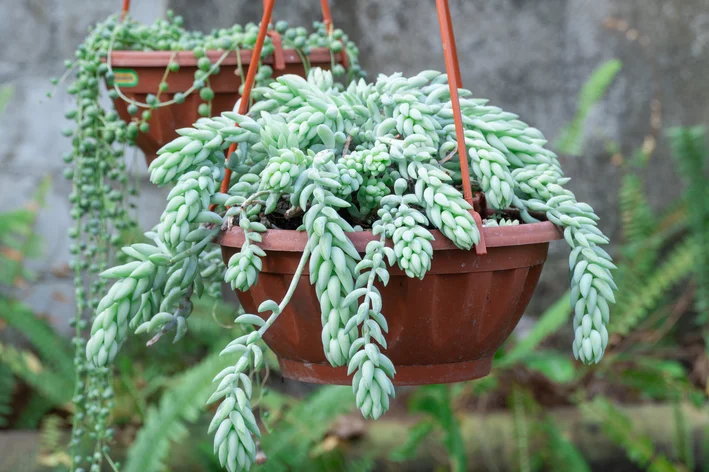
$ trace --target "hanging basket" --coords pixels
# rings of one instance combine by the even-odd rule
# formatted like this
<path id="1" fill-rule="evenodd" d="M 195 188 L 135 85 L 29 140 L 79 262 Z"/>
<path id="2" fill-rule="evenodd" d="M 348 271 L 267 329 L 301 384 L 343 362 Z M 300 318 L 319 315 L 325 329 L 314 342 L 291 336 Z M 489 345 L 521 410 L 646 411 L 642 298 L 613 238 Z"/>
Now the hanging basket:
<path id="1" fill-rule="evenodd" d="M 111 56 L 111 62 L 115 75 L 115 82 L 126 97 L 139 102 L 145 102 L 148 94 L 156 95 L 168 64 L 172 61 L 180 65 L 179 71 L 169 73 L 167 77 L 168 91 L 160 94 L 161 101 L 173 100 L 175 93 L 184 92 L 192 86 L 197 69 L 197 59 L 191 51 L 173 53 L 169 51 L 114 51 Z M 138 133 L 136 144 L 145 154 L 148 165 L 155 159 L 157 150 L 178 136 L 175 130 L 190 126 L 199 118 L 198 107 L 203 101 L 197 92 L 193 92 L 181 103 L 153 109 L 148 133 Z M 239 74 L 237 57 L 235 52 L 226 57 L 221 64 L 219 73 L 209 77 L 210 87 L 214 92 L 211 114 L 216 115 L 231 110 L 238 99 L 242 80 Z M 262 61 L 272 67 L 274 77 L 289 74 L 305 75 L 305 66 L 295 49 L 280 49 L 280 41 L 272 35 L 276 48 L 275 53 Z M 313 48 L 309 57 L 311 67 L 330 68 L 332 64 L 330 51 L 325 48 Z M 128 112 L 128 103 L 120 97 L 113 100 L 114 106 L 122 120 L 129 122 L 135 117 Z M 244 72 L 249 66 L 253 55 L 249 49 L 240 52 Z M 213 64 L 222 55 L 222 51 L 208 51 L 207 55 Z M 336 53 L 334 62 L 344 64 L 345 53 Z"/>
<path id="2" fill-rule="evenodd" d="M 157 95 L 160 83 L 165 79 L 164 75 L 169 62 L 176 62 L 180 67 L 177 72 L 170 72 L 167 77 L 168 91 L 160 94 L 162 101 L 172 100 L 177 92 L 185 93 L 193 84 L 198 60 L 191 51 L 113 51 L 111 55 L 111 64 L 114 71 L 114 82 L 128 99 L 144 103 L 149 94 Z M 256 69 L 249 66 L 261 54 L 264 39 L 262 33 L 253 50 L 240 51 L 241 58 L 237 58 L 237 52 L 230 53 L 220 65 L 220 72 L 209 77 L 210 86 L 214 92 L 211 109 L 211 117 L 232 109 L 241 96 L 239 92 L 242 82 L 246 82 L 245 90 L 246 99 L 240 114 L 247 109 Z M 148 166 L 157 157 L 156 152 L 164 145 L 178 137 L 177 129 L 189 127 L 199 118 L 198 107 L 202 101 L 197 92 L 187 95 L 183 103 L 153 109 L 148 133 L 139 132 L 135 142 L 144 153 Z M 295 49 L 283 49 L 280 35 L 276 31 L 270 30 L 264 33 L 271 38 L 274 49 L 273 55 L 263 59 L 262 63 L 272 66 L 274 78 L 287 74 L 305 75 L 305 64 Z M 311 66 L 329 70 L 334 62 L 348 68 L 349 62 L 345 51 L 333 54 L 326 48 L 312 48 L 308 60 Z M 128 103 L 120 97 L 113 100 L 114 106 L 121 119 L 128 123 L 134 118 L 128 111 Z M 331 30 L 333 25 L 328 0 L 321 0 L 320 4 L 325 27 Z M 223 51 L 205 51 L 211 63 L 216 63 Z M 121 21 L 125 20 L 130 8 L 131 0 L 123 0 Z M 239 70 L 239 60 L 252 79 L 244 81 Z M 266 26 L 271 22 L 273 4 L 266 15 Z"/>
<path id="3" fill-rule="evenodd" d="M 472 206 L 470 212 L 477 225 L 480 237 L 473 250 L 461 250 L 439 231 L 433 231 L 431 266 L 422 280 L 412 278 L 396 267 L 389 267 L 390 278 L 386 286 L 378 286 L 387 318 L 386 354 L 396 369 L 394 385 L 415 385 L 457 382 L 485 377 L 490 371 L 494 354 L 512 332 L 530 301 L 547 257 L 549 242 L 563 237 L 561 230 L 549 221 L 511 226 L 482 227 L 482 218 L 488 215 L 483 194 L 473 196 L 458 91 L 462 86 L 447 0 L 436 0 L 457 139 L 464 199 Z M 277 356 L 284 376 L 306 382 L 329 384 L 351 384 L 353 379 L 347 375 L 347 367 L 332 367 L 323 351 L 322 336 L 323 326 L 319 301 L 306 267 L 296 285 L 290 300 L 279 317 L 262 336 Z M 257 244 L 266 252 L 257 282 L 246 292 L 239 292 L 238 296 L 247 313 L 255 313 L 265 300 L 281 300 L 288 291 L 308 243 L 308 235 L 304 232 L 271 229 L 262 233 L 262 242 Z M 244 231 L 235 225 L 218 236 L 225 263 L 242 248 L 245 240 Z M 364 254 L 368 243 L 379 239 L 369 231 L 345 233 L 359 253 Z M 220 190 L 227 192 L 231 172 L 227 170 Z M 241 102 L 240 114 L 246 113 L 248 104 Z M 507 210 L 508 216 L 518 217 L 514 210 Z M 233 143 L 226 156 L 237 148 Z"/>
<path id="4" fill-rule="evenodd" d="M 530 301 L 546 259 L 549 242 L 563 237 L 559 229 L 549 221 L 540 223 L 484 228 L 483 233 L 487 246 L 487 255 L 459 249 L 439 232 L 434 230 L 432 266 L 423 280 L 413 279 L 394 266 L 389 269 L 391 278 L 386 288 L 379 285 L 390 331 L 386 334 L 387 354 L 396 367 L 394 385 L 414 385 L 456 382 L 484 377 L 490 372 L 493 355 L 512 332 Z M 352 384 L 346 367 L 332 367 L 324 356 L 321 339 L 322 325 L 318 300 L 306 268 L 290 302 L 279 319 L 264 335 L 264 340 L 277 356 L 283 375 L 299 381 L 326 384 Z M 267 253 L 257 284 L 246 293 L 236 292 L 247 313 L 257 313 L 257 307 L 267 299 L 280 300 L 287 290 L 308 239 L 304 232 L 284 230 L 268 230 L 263 235 L 263 243 L 258 245 Z M 244 241 L 243 231 L 237 226 L 221 234 L 219 241 L 225 262 L 239 250 Z M 369 231 L 347 234 L 356 248 L 363 255 L 367 243 L 377 238 Z"/>

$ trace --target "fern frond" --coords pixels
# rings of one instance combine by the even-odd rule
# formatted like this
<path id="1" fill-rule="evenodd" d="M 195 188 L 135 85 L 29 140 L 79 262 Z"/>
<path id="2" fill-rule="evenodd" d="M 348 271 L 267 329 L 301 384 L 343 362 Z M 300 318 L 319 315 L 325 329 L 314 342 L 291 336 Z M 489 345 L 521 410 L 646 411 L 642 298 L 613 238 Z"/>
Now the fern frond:
<path id="1" fill-rule="evenodd" d="M 32 353 L 27 351 L 23 351 L 11 346 L 0 343 L 0 363 L 4 364 L 19 378 L 31 386 L 44 397 L 51 401 L 56 405 L 63 405 L 67 403 L 71 400 L 73 389 L 73 377 L 68 378 L 49 369 L 45 368 L 40 359 Z"/>
<path id="2" fill-rule="evenodd" d="M 590 472 L 591 468 L 584 458 L 582 454 L 576 447 L 564 434 L 551 416 L 547 416 L 541 423 L 541 429 L 546 437 L 545 460 L 546 470 L 559 471 Z"/>
<path id="3" fill-rule="evenodd" d="M 128 452 L 127 462 L 122 469 L 123 472 L 150 472 L 161 470 L 170 450 L 171 443 L 183 439 L 187 433 L 185 422 L 195 422 L 205 407 L 205 403 L 212 391 L 212 379 L 224 368 L 234 363 L 233 357 L 213 355 L 207 358 L 178 377 L 174 385 L 164 393 L 157 408 L 149 409 L 145 423 L 138 433 L 135 442 Z"/>
<path id="4" fill-rule="evenodd" d="M 0 364 L 0 427 L 4 427 L 8 425 L 8 418 L 12 412 L 12 399 L 15 383 L 14 376 L 11 371 L 7 366 Z"/>
<path id="5" fill-rule="evenodd" d="M 568 292 L 558 298 L 556 302 L 544 312 L 535 324 L 533 328 L 524 339 L 519 342 L 495 364 L 502 367 L 509 366 L 521 360 L 534 350 L 546 338 L 559 330 L 561 326 L 566 324 L 571 312 L 568 301 Z"/>
<path id="6" fill-rule="evenodd" d="M 66 450 L 65 442 L 66 438 L 63 435 L 64 421 L 61 417 L 54 415 L 49 415 L 43 419 L 40 429 L 40 453 L 38 459 L 38 463 L 43 466 L 52 468 L 54 470 L 65 470 L 71 466 L 71 460 Z"/>
<path id="7" fill-rule="evenodd" d="M 685 199 L 687 203 L 690 229 L 698 245 L 694 261 L 694 265 L 697 276 L 697 305 L 700 316 L 700 322 L 705 322 L 709 317 L 709 187 L 706 182 L 709 177 L 709 150 L 707 146 L 705 129 L 700 126 L 690 128 L 674 128 L 669 131 L 670 143 L 673 150 L 673 155 L 678 163 L 678 168 L 687 188 L 685 192 Z"/>
<path id="8" fill-rule="evenodd" d="M 24 403 L 22 409 L 17 416 L 17 420 L 13 422 L 13 429 L 18 429 L 33 430 L 38 428 L 45 417 L 55 406 L 55 403 L 51 400 L 46 398 L 37 392 L 32 392 L 28 401 Z"/>
<path id="9" fill-rule="evenodd" d="M 318 461 L 310 456 L 313 449 L 322 439 L 336 417 L 352 410 L 353 404 L 353 395 L 351 387 L 329 386 L 320 389 L 302 401 L 294 404 L 277 423 L 277 427 L 269 434 L 262 437 L 262 448 L 268 458 L 267 462 L 258 468 L 264 472 L 284 472 L 294 470 L 316 470 L 320 469 Z M 273 401 L 280 402 L 275 395 L 272 399 L 270 394 L 263 398 L 262 402 L 266 407 Z"/>
<path id="10" fill-rule="evenodd" d="M 53 452 L 64 447 L 63 440 L 63 430 L 65 426 L 64 421 L 62 418 L 56 415 L 47 415 L 41 423 L 40 432 L 40 450 Z"/>
<path id="11" fill-rule="evenodd" d="M 3 85 L 0 89 L 0 113 L 2 113 L 9 102 L 12 96 L 15 88 L 11 85 Z"/>
<path id="12" fill-rule="evenodd" d="M 422 420 L 410 428 L 407 439 L 403 444 L 392 451 L 389 457 L 392 461 L 400 462 L 413 459 L 414 458 L 419 447 L 424 439 L 429 436 L 434 429 L 435 425 L 431 420 Z"/>
<path id="13" fill-rule="evenodd" d="M 619 193 L 620 209 L 623 234 L 625 243 L 621 249 L 622 261 L 614 275 L 619 288 L 614 313 L 622 314 L 636 309 L 637 299 L 642 296 L 656 266 L 663 247 L 683 229 L 684 215 L 681 206 L 673 205 L 671 213 L 657 217 L 651 208 L 644 190 L 641 178 L 635 173 L 629 172 L 624 175 Z"/>
<path id="14" fill-rule="evenodd" d="M 32 347 L 39 355 L 44 364 L 51 367 L 58 375 L 64 376 L 68 379 L 73 379 L 74 373 L 74 367 L 73 356 L 68 342 L 57 333 L 53 329 L 47 322 L 37 317 L 27 305 L 0 297 L 0 318 L 6 321 L 8 325 L 16 329 L 30 343 Z"/>
<path id="15" fill-rule="evenodd" d="M 651 236 L 654 232 L 656 228 L 656 224 L 655 217 L 645 194 L 642 181 L 638 175 L 634 173 L 627 173 L 623 177 L 619 194 L 620 211 L 621 217 L 623 237 L 628 243 L 633 244 L 641 243 Z"/>
<path id="16" fill-rule="evenodd" d="M 682 406 L 681 396 L 677 395 L 673 402 L 673 407 L 675 426 L 675 445 L 676 457 L 681 460 L 688 470 L 695 470 L 694 460 L 693 441 L 691 430 L 688 426 L 685 412 L 683 411 Z"/>
<path id="17" fill-rule="evenodd" d="M 561 153 L 573 155 L 580 155 L 583 143 L 583 126 L 589 113 L 594 105 L 603 98 L 614 79 L 622 67 L 622 63 L 617 59 L 612 59 L 602 64 L 595 69 L 584 85 L 579 95 L 577 112 L 573 120 L 561 134 L 557 142 L 556 147 Z"/>
<path id="18" fill-rule="evenodd" d="M 518 470 L 521 472 L 531 472 L 531 465 L 532 463 L 530 443 L 529 426 L 525 409 L 525 404 L 522 392 L 516 387 L 511 394 L 511 402 L 514 425 L 514 435 L 518 464 Z"/>
<path id="19" fill-rule="evenodd" d="M 427 385 L 418 388 L 411 399 L 409 407 L 412 412 L 426 413 L 433 422 L 443 432 L 443 444 L 447 452 L 451 471 L 460 472 L 467 470 L 467 458 L 465 452 L 465 447 L 459 423 L 454 410 L 454 398 L 464 390 L 455 386 L 443 385 Z"/>
<path id="20" fill-rule="evenodd" d="M 0 265 L 3 269 L 0 273 L 0 283 L 9 286 L 15 284 L 18 279 L 27 276 L 23 266 L 26 258 L 36 253 L 37 249 L 40 245 L 38 239 L 33 233 L 33 228 L 41 206 L 50 187 L 51 181 L 48 177 L 42 180 L 31 200 L 25 208 L 0 214 L 0 249 Z"/>
<path id="21" fill-rule="evenodd" d="M 679 244 L 672 251 L 658 268 L 654 270 L 646 280 L 643 287 L 636 292 L 632 301 L 623 311 L 615 310 L 614 322 L 610 331 L 625 336 L 637 326 L 657 305 L 665 294 L 675 285 L 690 274 L 695 260 L 697 248 L 696 242 L 690 239 Z"/>
<path id="22" fill-rule="evenodd" d="M 656 450 L 650 438 L 634 430 L 631 420 L 608 400 L 599 395 L 590 402 L 581 405 L 582 412 L 589 417 L 599 419 L 604 434 L 615 443 L 624 449 L 629 459 L 645 470 L 672 471 L 678 469 L 668 460 L 665 455 Z"/>

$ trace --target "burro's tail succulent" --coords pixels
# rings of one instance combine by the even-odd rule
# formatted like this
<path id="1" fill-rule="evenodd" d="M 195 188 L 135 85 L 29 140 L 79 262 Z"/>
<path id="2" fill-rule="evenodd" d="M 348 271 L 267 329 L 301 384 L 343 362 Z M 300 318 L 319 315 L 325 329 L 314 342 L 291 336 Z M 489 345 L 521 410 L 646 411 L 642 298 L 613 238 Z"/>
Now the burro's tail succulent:
<path id="1" fill-rule="evenodd" d="M 437 229 L 461 249 L 470 250 L 481 238 L 461 191 L 461 173 L 455 171 L 451 157 L 457 149 L 446 76 L 431 70 L 407 79 L 400 74 L 378 77 L 375 83 L 353 82 L 343 90 L 333 87 L 329 72 L 317 71 L 305 79 L 291 74 L 253 92 L 257 103 L 249 114 L 224 113 L 221 117 L 201 119 L 162 151 L 151 167 L 153 182 L 174 185 L 164 214 L 152 235 L 154 244 L 136 245 L 123 249 L 133 260 L 102 275 L 118 279 L 100 303 L 86 354 L 93 363 L 103 366 L 113 359 L 131 327 L 160 334 L 175 328 L 178 338 L 186 331 L 192 297 L 202 296 L 205 280 L 213 287 L 216 273 L 237 290 L 250 290 L 269 255 L 259 246 L 269 229 L 278 228 L 285 220 L 307 233 L 308 241 L 291 282 L 282 300 L 267 300 L 258 308 L 259 314 L 243 314 L 235 320 L 248 330 L 223 349 L 225 354 L 237 354 L 238 360 L 215 378 L 218 385 L 210 401 L 221 401 L 209 431 L 215 431 L 215 451 L 229 472 L 248 470 L 257 455 L 255 436 L 261 435 L 251 405 L 254 386 L 248 372 L 262 365 L 262 336 L 286 308 L 306 267 L 321 307 L 323 353 L 333 366 L 348 366 L 357 406 L 365 417 L 377 418 L 386 412 L 394 392 L 395 366 L 386 354 L 387 309 L 378 288 L 389 283 L 389 267 L 396 265 L 410 277 L 424 279 L 433 262 L 432 229 Z M 461 105 L 468 151 L 473 189 L 484 193 L 493 208 L 516 208 L 520 216 L 510 219 L 510 213 L 488 216 L 485 226 L 506 226 L 537 222 L 541 214 L 561 228 L 570 247 L 571 303 L 574 313 L 573 355 L 585 363 L 600 362 L 608 341 L 607 326 L 615 289 L 612 258 L 600 247 L 609 241 L 597 227 L 598 218 L 590 206 L 576 200 L 553 152 L 545 148 L 543 136 L 513 115 L 461 91 Z M 215 253 L 213 239 L 219 230 L 238 225 L 245 234 L 241 252 L 233 256 L 224 268 Z M 351 233 L 370 229 L 375 237 L 360 255 L 349 237 Z M 240 146 L 227 163 L 213 157 L 236 139 Z M 217 191 L 226 166 L 233 171 L 226 195 Z M 174 155 L 191 156 L 183 162 Z"/>

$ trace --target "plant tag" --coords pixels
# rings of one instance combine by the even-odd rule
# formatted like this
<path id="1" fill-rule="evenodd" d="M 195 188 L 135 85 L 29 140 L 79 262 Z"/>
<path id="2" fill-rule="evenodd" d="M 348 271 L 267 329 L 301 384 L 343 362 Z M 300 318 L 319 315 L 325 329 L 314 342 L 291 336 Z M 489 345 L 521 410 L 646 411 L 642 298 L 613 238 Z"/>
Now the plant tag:
<path id="1" fill-rule="evenodd" d="M 125 88 L 134 87 L 138 85 L 138 75 L 136 71 L 132 69 L 114 69 L 114 82 L 118 87 Z"/>

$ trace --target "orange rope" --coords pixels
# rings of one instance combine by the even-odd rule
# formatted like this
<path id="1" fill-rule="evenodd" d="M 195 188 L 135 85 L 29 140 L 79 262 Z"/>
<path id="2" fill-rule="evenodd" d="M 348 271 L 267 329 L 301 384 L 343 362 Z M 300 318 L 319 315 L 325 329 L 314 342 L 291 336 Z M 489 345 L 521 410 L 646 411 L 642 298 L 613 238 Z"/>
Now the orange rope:
<path id="1" fill-rule="evenodd" d="M 247 113 L 249 106 L 251 92 L 254 84 L 259 62 L 260 56 L 271 19 L 273 9 L 275 0 L 264 0 L 264 14 L 260 25 L 256 43 L 253 49 L 251 60 L 244 85 L 244 92 L 242 96 L 238 111 L 239 114 L 243 115 Z M 220 192 L 225 193 L 228 191 L 229 184 L 232 173 L 232 169 L 226 168 L 224 178 L 221 184 Z M 231 155 L 237 149 L 237 143 L 232 143 L 227 152 L 226 159 L 227 163 Z"/>
<path id="2" fill-rule="evenodd" d="M 334 27 L 331 14 L 328 0 L 321 0 L 321 8 L 323 16 L 323 22 L 325 26 L 328 33 L 331 33 Z"/>
<path id="3" fill-rule="evenodd" d="M 447 75 L 448 75 L 449 86 L 457 139 L 464 199 L 472 206 L 473 201 L 468 160 L 458 90 L 462 84 L 456 46 L 448 2 L 447 0 L 436 0 Z M 476 254 L 483 255 L 487 253 L 481 215 L 473 208 L 470 212 L 479 231 L 479 240 L 475 247 Z M 481 199 L 480 205 L 482 210 L 483 203 Z"/>
<path id="4" fill-rule="evenodd" d="M 325 24 L 326 30 L 329 34 L 333 28 L 333 23 L 328 0 L 321 0 L 321 7 L 323 18 L 323 23 Z M 266 7 L 266 0 L 263 0 L 264 8 Z"/>
<path id="5" fill-rule="evenodd" d="M 121 21 L 124 21 L 129 11 L 130 7 L 130 0 L 123 0 L 123 3 L 121 17 Z"/>
<path id="6" fill-rule="evenodd" d="M 454 36 L 452 22 L 451 20 L 450 9 L 446 0 L 444 13 L 445 15 L 445 19 L 448 29 L 450 32 L 450 47 L 454 60 L 454 72 L 456 79 L 459 88 L 463 86 L 461 76 L 459 65 L 456 43 Z"/>
<path id="7" fill-rule="evenodd" d="M 460 73 L 456 51 L 455 40 L 451 22 L 449 8 L 447 0 L 436 0 L 443 46 L 446 69 L 448 76 L 450 94 L 457 139 L 458 143 L 458 151 L 462 176 L 463 194 L 466 201 L 472 205 L 473 200 L 465 141 L 458 91 L 461 86 Z"/>

